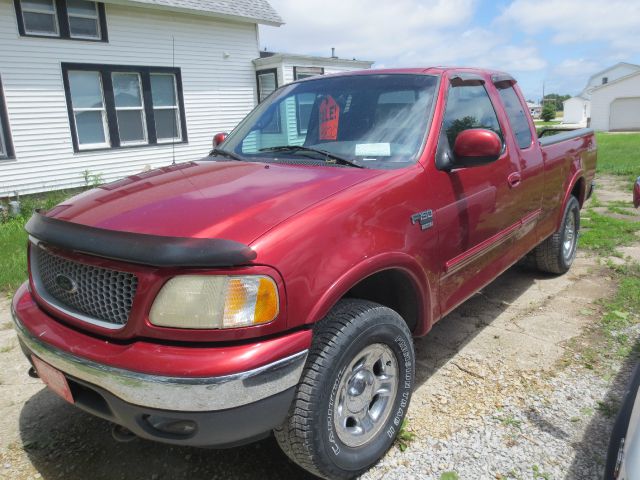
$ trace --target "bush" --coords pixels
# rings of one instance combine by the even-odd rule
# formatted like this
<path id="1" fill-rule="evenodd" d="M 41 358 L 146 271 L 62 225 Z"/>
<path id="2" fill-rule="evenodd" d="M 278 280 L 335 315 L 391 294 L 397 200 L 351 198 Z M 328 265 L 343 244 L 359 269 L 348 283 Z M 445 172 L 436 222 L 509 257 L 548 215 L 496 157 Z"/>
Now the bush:
<path id="1" fill-rule="evenodd" d="M 554 104 L 550 103 L 546 103 L 548 104 L 545 104 L 542 110 L 541 117 L 545 122 L 551 121 L 555 119 L 556 110 Z"/>

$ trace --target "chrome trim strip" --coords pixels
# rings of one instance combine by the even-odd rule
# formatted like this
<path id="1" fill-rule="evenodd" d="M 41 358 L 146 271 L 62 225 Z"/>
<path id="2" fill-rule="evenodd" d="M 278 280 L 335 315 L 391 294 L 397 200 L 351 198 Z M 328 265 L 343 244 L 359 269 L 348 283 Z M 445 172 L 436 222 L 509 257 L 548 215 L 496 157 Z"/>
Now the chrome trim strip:
<path id="1" fill-rule="evenodd" d="M 222 410 L 249 404 L 284 391 L 298 384 L 308 353 L 308 349 L 272 363 L 252 370 L 230 375 L 217 377 L 170 377 L 146 374 L 103 365 L 60 350 L 38 339 L 29 332 L 19 319 L 12 305 L 12 315 L 19 338 L 31 352 L 60 371 L 106 390 L 129 403 L 144 407 L 176 411 L 187 411 L 192 412 Z"/>

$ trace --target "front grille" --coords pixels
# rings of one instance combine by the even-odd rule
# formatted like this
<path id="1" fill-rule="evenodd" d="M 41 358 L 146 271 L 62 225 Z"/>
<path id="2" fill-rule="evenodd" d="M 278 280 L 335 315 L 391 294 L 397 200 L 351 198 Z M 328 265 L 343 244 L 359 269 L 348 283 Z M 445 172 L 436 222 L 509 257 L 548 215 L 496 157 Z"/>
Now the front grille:
<path id="1" fill-rule="evenodd" d="M 37 246 L 31 246 L 31 265 L 33 279 L 37 291 L 43 299 L 64 311 L 67 310 L 76 317 L 97 324 L 105 323 L 113 329 L 126 324 L 137 288 L 138 278 L 133 274 L 94 266 L 73 261 L 54 254 Z"/>

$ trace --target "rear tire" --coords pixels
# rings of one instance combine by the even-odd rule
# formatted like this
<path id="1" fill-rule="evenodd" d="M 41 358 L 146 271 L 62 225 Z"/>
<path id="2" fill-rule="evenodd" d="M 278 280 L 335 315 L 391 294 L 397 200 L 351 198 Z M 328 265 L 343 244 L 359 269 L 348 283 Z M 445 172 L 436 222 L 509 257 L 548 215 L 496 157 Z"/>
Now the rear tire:
<path id="1" fill-rule="evenodd" d="M 314 340 L 287 419 L 274 433 L 281 448 L 296 464 L 318 476 L 330 479 L 350 479 L 364 472 L 381 458 L 393 443 L 408 409 L 414 381 L 414 352 L 411 334 L 402 317 L 391 309 L 369 301 L 348 299 L 341 301 L 314 329 Z"/>
<path id="2" fill-rule="evenodd" d="M 576 257 L 578 236 L 580 224 L 580 208 L 578 200 L 574 196 L 570 196 L 564 211 L 563 220 L 560 227 L 556 232 L 535 248 L 533 252 L 537 267 L 540 271 L 556 274 L 562 274 L 568 271 Z"/>

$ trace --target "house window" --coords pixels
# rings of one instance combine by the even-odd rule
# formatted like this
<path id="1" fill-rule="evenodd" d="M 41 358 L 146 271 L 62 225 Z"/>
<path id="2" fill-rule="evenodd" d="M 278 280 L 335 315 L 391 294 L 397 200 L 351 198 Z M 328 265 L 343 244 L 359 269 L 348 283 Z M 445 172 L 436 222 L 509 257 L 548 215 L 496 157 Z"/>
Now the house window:
<path id="1" fill-rule="evenodd" d="M 7 111 L 3 92 L 1 78 L 0 80 L 0 160 L 14 158 L 14 154 L 13 145 L 9 129 L 9 125 Z"/>
<path id="2" fill-rule="evenodd" d="M 62 64 L 63 76 L 75 151 L 115 148 L 187 141 L 180 68 L 103 65 Z"/>
<path id="3" fill-rule="evenodd" d="M 306 135 L 308 126 L 310 122 L 311 113 L 316 99 L 316 93 L 302 93 L 295 96 L 296 101 L 297 117 L 297 130 L 299 135 Z"/>
<path id="4" fill-rule="evenodd" d="M 142 92 L 140 76 L 138 73 L 114 72 L 112 75 L 112 81 L 118 130 L 121 145 L 143 144 L 147 144 L 147 133 L 143 103 L 142 98 Z"/>
<path id="5" fill-rule="evenodd" d="M 156 73 L 151 75 L 151 88 L 156 132 L 158 142 L 162 142 L 179 140 L 181 135 L 180 130 L 180 112 L 176 84 L 176 79 L 174 74 L 166 74 Z"/>
<path id="6" fill-rule="evenodd" d="M 67 0 L 67 11 L 70 37 L 80 39 L 100 39 L 100 23 L 98 6 L 96 2 L 81 0 Z"/>
<path id="7" fill-rule="evenodd" d="M 608 77 L 603 77 L 602 79 L 602 83 L 603 85 L 608 83 Z"/>
<path id="8" fill-rule="evenodd" d="M 107 120 L 101 76 L 98 71 L 68 71 L 68 77 L 75 129 L 75 135 L 80 149 L 99 148 L 109 147 L 109 139 L 107 125 Z"/>
<path id="9" fill-rule="evenodd" d="M 298 67 L 294 66 L 293 69 L 294 76 L 294 80 L 299 80 L 307 78 L 324 74 L 324 68 L 320 67 Z"/>
<path id="10" fill-rule="evenodd" d="M 277 69 L 266 70 L 258 71 L 256 75 L 257 77 L 258 99 L 259 104 L 278 87 L 277 78 Z"/>
<path id="11" fill-rule="evenodd" d="M 21 0 L 20 3 L 22 7 L 22 17 L 24 24 L 24 29 L 26 33 L 36 35 L 55 36 L 59 36 L 59 31 L 56 8 L 54 0 Z"/>
<path id="12" fill-rule="evenodd" d="M 103 3 L 84 0 L 14 0 L 19 32 L 21 36 L 39 36 L 78 40 L 107 41 L 105 8 Z"/>

